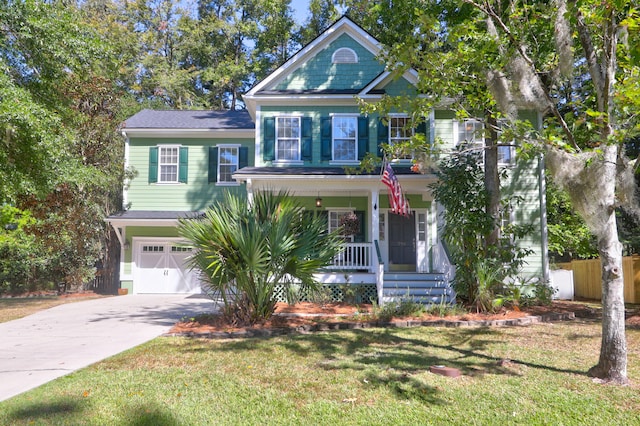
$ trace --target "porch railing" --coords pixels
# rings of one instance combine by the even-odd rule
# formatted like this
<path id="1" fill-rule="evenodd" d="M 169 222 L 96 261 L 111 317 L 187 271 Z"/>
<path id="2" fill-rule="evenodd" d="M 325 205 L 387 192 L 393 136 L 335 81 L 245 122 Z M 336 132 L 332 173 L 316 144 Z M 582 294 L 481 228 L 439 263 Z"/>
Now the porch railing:
<path id="1" fill-rule="evenodd" d="M 333 264 L 326 268 L 330 270 L 354 270 L 371 272 L 373 266 L 372 257 L 372 243 L 345 243 L 343 250 L 334 257 Z"/>

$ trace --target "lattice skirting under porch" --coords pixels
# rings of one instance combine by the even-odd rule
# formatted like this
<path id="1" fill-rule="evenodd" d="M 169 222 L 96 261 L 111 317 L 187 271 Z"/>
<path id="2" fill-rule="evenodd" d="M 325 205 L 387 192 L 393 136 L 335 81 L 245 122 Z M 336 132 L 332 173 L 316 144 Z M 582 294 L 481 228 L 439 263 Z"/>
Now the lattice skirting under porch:
<path id="1" fill-rule="evenodd" d="M 377 300 L 377 290 L 375 284 L 324 284 L 320 292 L 317 294 L 308 295 L 303 291 L 299 298 L 300 301 L 322 302 L 326 303 L 331 302 L 364 303 L 371 303 Z M 274 292 L 277 302 L 285 302 L 286 298 L 285 289 L 283 285 L 277 285 Z"/>

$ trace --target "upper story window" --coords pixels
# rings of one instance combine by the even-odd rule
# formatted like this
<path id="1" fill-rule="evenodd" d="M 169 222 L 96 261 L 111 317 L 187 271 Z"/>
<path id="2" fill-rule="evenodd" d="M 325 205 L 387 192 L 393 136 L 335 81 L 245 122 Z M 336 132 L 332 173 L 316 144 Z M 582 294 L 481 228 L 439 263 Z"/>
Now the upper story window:
<path id="1" fill-rule="evenodd" d="M 188 151 L 187 147 L 171 145 L 161 145 L 156 147 L 151 147 L 149 151 L 149 183 L 187 183 Z"/>
<path id="2" fill-rule="evenodd" d="M 355 164 L 364 157 L 369 150 L 369 122 L 367 117 L 349 113 L 336 113 L 326 117 L 321 118 L 320 136 L 321 142 L 321 159 L 337 165 L 348 165 Z"/>
<path id="3" fill-rule="evenodd" d="M 481 120 L 473 119 L 468 119 L 458 123 L 457 136 L 457 144 L 464 143 L 470 144 L 470 149 L 478 150 L 477 155 L 481 152 L 484 153 L 484 125 Z M 511 165 L 515 164 L 515 146 L 512 142 L 508 144 L 500 144 L 498 147 L 498 165 Z M 500 122 L 497 124 L 501 127 L 504 123 Z M 497 134 L 501 134 L 499 130 Z"/>
<path id="4" fill-rule="evenodd" d="M 266 116 L 263 122 L 263 137 L 261 147 L 263 158 L 265 162 L 274 161 L 279 162 L 300 163 L 312 160 L 312 117 L 286 116 Z"/>
<path id="5" fill-rule="evenodd" d="M 414 133 L 410 118 L 406 116 L 389 116 L 389 145 L 393 146 L 394 145 L 398 146 L 398 149 L 394 149 L 394 153 L 393 158 L 402 160 L 406 159 L 409 160 L 413 158 L 411 154 L 407 152 L 407 147 L 402 145 L 410 141 Z"/>
<path id="6" fill-rule="evenodd" d="M 208 170 L 209 176 L 208 181 L 211 183 L 215 182 L 218 185 L 239 185 L 233 177 L 233 174 L 239 169 L 248 166 L 248 148 L 235 144 L 220 144 L 217 146 L 209 148 L 209 165 Z"/>
<path id="7" fill-rule="evenodd" d="M 218 177 L 218 183 L 236 183 L 235 179 L 232 178 L 232 174 L 238 169 L 239 163 L 239 147 L 233 146 L 219 146 Z"/>
<path id="8" fill-rule="evenodd" d="M 358 155 L 357 145 L 358 135 L 358 125 L 357 116 L 333 116 L 332 131 L 333 139 L 332 143 L 333 159 L 335 161 L 358 161 Z"/>
<path id="9" fill-rule="evenodd" d="M 337 64 L 346 63 L 350 64 L 354 64 L 358 63 L 358 57 L 355 51 L 349 48 L 340 48 L 335 51 L 332 56 L 332 63 Z"/>
<path id="10" fill-rule="evenodd" d="M 159 168 L 160 172 L 159 177 L 159 182 L 164 183 L 173 183 L 178 182 L 178 176 L 179 156 L 178 147 L 160 147 L 160 153 Z"/>
<path id="11" fill-rule="evenodd" d="M 301 125 L 299 117 L 277 117 L 276 124 L 276 161 L 300 161 L 300 147 Z"/>

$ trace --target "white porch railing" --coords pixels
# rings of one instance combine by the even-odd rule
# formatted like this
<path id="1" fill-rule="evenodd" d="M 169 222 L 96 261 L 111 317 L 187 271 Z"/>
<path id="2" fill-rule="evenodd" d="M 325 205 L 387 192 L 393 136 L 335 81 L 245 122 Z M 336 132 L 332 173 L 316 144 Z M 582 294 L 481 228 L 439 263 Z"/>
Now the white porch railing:
<path id="1" fill-rule="evenodd" d="M 372 243 L 345 243 L 343 250 L 334 257 L 333 264 L 327 267 L 328 270 L 365 270 L 372 273 L 373 264 L 372 259 Z"/>

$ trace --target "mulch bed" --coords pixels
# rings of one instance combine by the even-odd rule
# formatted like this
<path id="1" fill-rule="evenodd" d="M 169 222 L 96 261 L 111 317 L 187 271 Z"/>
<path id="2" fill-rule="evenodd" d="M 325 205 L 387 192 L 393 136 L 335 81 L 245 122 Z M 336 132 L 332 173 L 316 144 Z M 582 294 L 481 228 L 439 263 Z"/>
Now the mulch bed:
<path id="1" fill-rule="evenodd" d="M 554 301 L 551 305 L 530 307 L 519 310 L 504 310 L 495 314 L 467 313 L 461 315 L 441 317 L 426 314 L 419 317 L 393 318 L 385 322 L 371 318 L 372 305 L 351 305 L 340 303 L 323 304 L 301 303 L 294 305 L 279 303 L 272 318 L 262 323 L 244 327 L 230 324 L 221 316 L 215 314 L 203 315 L 192 321 L 181 322 L 175 325 L 168 334 L 173 335 L 210 338 L 264 337 L 295 332 L 302 333 L 340 329 L 351 329 L 377 327 L 443 326 L 452 327 L 477 326 L 508 326 L 525 325 L 543 322 L 571 320 L 577 318 L 593 320 L 601 320 L 601 309 L 580 302 Z M 640 307 L 627 310 L 627 327 L 632 328 L 640 328 Z"/>

